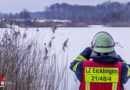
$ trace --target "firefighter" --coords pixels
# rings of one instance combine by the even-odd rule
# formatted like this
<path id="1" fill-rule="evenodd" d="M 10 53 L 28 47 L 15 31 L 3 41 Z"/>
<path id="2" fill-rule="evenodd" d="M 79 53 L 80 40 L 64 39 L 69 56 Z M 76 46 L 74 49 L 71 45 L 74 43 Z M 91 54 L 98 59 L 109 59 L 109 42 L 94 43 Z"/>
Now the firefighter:
<path id="1" fill-rule="evenodd" d="M 71 64 L 70 68 L 75 74 L 77 78 L 81 83 L 79 90 L 124 90 L 123 84 L 125 84 L 128 80 L 130 77 L 130 71 L 129 66 L 120 56 L 116 54 L 115 49 L 114 50 L 115 43 L 112 37 L 109 33 L 102 31 L 95 35 L 93 41 L 92 39 L 91 47 L 86 48 Z"/>

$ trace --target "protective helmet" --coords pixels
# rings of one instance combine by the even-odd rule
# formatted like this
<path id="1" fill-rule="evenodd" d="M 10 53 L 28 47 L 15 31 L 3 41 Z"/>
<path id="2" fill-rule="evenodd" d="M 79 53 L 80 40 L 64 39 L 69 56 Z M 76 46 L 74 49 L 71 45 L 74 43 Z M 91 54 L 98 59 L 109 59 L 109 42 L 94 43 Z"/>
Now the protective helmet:
<path id="1" fill-rule="evenodd" d="M 95 35 L 93 40 L 91 44 L 92 44 L 93 48 L 94 51 L 98 53 L 109 53 L 114 51 L 114 47 L 115 45 L 114 41 L 112 37 L 109 33 L 102 31 L 100 32 Z"/>

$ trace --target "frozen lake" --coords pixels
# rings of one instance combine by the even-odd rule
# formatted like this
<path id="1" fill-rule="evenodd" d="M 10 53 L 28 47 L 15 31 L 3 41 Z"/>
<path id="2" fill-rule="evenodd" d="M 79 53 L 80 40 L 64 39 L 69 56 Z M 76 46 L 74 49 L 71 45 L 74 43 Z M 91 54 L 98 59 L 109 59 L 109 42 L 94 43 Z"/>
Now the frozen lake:
<path id="1" fill-rule="evenodd" d="M 81 51 L 83 51 L 86 47 L 90 46 L 91 40 L 92 42 L 93 37 L 97 32 L 102 31 L 106 31 L 110 33 L 113 37 L 115 41 L 115 42 L 119 42 L 123 48 L 122 48 L 118 46 L 115 47 L 117 54 L 118 54 L 128 63 L 130 63 L 130 57 L 129 53 L 130 49 L 130 28 L 128 27 L 110 27 L 96 26 L 93 26 L 85 28 L 87 27 L 81 28 L 80 27 L 74 28 L 58 28 L 55 33 L 54 36 L 56 37 L 55 40 L 55 45 L 58 51 L 59 48 L 66 39 L 69 39 L 68 47 L 69 51 L 68 55 L 69 57 L 69 64 L 79 55 Z M 41 42 L 45 40 L 49 40 L 49 36 L 50 38 L 52 34 L 52 32 L 50 28 L 40 28 L 38 34 L 39 32 L 39 42 Z M 78 89 L 79 82 L 77 86 L 77 82 L 75 82 L 74 73 L 70 71 L 69 72 L 69 90 L 78 90 Z M 130 88 L 130 79 L 126 85 L 125 84 L 126 89 Z M 32 29 L 29 29 L 34 32 L 36 31 Z M 34 34 L 35 36 L 35 33 Z"/>
<path id="2" fill-rule="evenodd" d="M 56 37 L 55 38 L 55 41 L 54 41 L 56 49 L 58 50 L 62 47 L 62 43 L 67 39 L 69 39 L 68 46 L 68 55 L 69 59 L 68 63 L 68 67 L 69 69 L 69 65 L 86 47 L 90 46 L 92 40 L 95 34 L 100 31 L 106 31 L 110 33 L 113 37 L 115 41 L 115 42 L 119 42 L 123 48 L 122 48 L 118 46 L 115 47 L 117 54 L 119 54 L 126 62 L 130 64 L 130 57 L 129 53 L 130 49 L 130 27 L 110 27 L 96 26 L 92 26 L 90 27 L 86 27 L 68 28 L 57 28 L 57 29 L 54 35 L 52 32 L 52 29 L 50 28 L 41 28 L 37 29 L 40 30 L 37 32 L 36 28 L 29 28 L 29 38 L 33 38 L 35 37 L 41 45 L 41 47 L 43 43 L 44 45 L 44 41 L 49 41 L 52 36 Z M 69 83 L 69 90 L 78 90 L 79 84 L 79 82 L 74 78 L 75 76 L 73 72 L 69 70 L 69 79 L 68 77 Z M 130 79 L 127 84 L 125 86 L 126 90 L 130 90 L 127 88 L 130 88 Z"/>

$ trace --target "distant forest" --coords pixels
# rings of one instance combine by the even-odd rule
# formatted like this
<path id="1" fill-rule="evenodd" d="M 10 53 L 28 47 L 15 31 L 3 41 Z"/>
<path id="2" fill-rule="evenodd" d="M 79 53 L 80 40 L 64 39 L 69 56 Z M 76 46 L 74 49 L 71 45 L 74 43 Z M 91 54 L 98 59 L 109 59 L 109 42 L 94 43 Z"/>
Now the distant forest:
<path id="1" fill-rule="evenodd" d="M 126 3 L 113 2 L 107 1 L 109 2 L 105 2 L 96 6 L 80 5 L 72 5 L 65 3 L 59 4 L 57 3 L 50 6 L 46 8 L 46 10 L 42 12 L 30 12 L 26 10 L 21 11 L 20 13 L 14 14 L 4 14 L 0 13 L 0 19 L 6 18 L 11 19 L 19 19 L 17 18 L 24 19 L 51 19 L 66 20 L 70 20 L 74 22 L 78 22 L 93 23 L 105 23 L 122 22 L 130 22 L 130 2 Z"/>
<path id="2" fill-rule="evenodd" d="M 122 4 L 117 2 L 105 2 L 100 5 L 94 6 L 87 6 L 73 5 L 65 4 L 67 3 L 61 4 L 54 4 L 47 8 L 45 12 L 44 13 L 44 18 L 57 19 L 64 19 L 77 21 L 86 22 L 105 22 L 103 23 L 112 22 L 126 22 L 130 21 L 130 2 L 126 4 Z"/>

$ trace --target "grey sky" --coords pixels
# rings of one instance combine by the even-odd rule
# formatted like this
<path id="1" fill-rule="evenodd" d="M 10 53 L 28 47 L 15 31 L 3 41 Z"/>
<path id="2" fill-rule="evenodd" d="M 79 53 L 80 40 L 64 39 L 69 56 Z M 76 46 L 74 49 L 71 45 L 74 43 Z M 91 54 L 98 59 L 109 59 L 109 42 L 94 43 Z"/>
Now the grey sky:
<path id="1" fill-rule="evenodd" d="M 42 11 L 46 8 L 45 7 L 50 5 L 54 3 L 60 3 L 64 2 L 72 4 L 88 5 L 94 5 L 99 4 L 106 1 L 110 1 L 108 0 L 0 0 L 0 12 L 6 13 L 13 12 L 11 13 L 19 12 L 24 9 L 26 9 L 30 11 Z M 130 1 L 130 0 L 109 0 L 111 1 L 126 2 Z"/>

